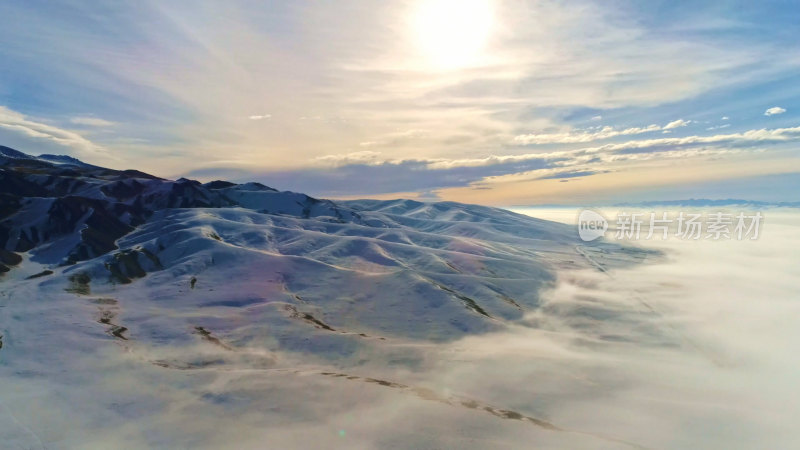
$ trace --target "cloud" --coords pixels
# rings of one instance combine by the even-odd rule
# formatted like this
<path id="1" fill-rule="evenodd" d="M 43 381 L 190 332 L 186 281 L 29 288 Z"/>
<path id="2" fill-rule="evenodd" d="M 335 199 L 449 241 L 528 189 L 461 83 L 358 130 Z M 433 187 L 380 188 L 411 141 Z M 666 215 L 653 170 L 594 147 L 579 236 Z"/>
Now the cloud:
<path id="1" fill-rule="evenodd" d="M 74 117 L 70 119 L 71 123 L 79 125 L 83 125 L 95 127 L 109 127 L 117 124 L 114 122 L 94 117 Z"/>
<path id="2" fill-rule="evenodd" d="M 743 133 L 728 134 L 707 136 L 688 136 L 680 138 L 664 138 L 644 140 L 633 140 L 617 144 L 608 144 L 595 149 L 642 148 L 664 145 L 686 145 L 729 142 L 735 144 L 742 144 L 756 142 L 776 142 L 794 140 L 800 137 L 800 126 L 791 128 L 767 129 L 750 130 Z M 516 136 L 513 142 L 518 145 L 559 142 L 555 140 L 545 139 L 537 140 L 540 135 Z M 569 136 L 561 142 L 587 142 L 578 140 L 570 140 L 574 137 L 567 135 L 559 135 L 557 136 Z M 612 132 L 607 134 L 618 135 L 622 133 Z M 558 135 L 544 135 L 549 137 Z M 725 125 L 719 128 L 727 128 Z M 602 131 L 597 135 L 603 135 Z M 586 149 L 576 151 L 588 151 Z M 587 139 L 590 141 L 595 139 Z"/>
<path id="3" fill-rule="evenodd" d="M 598 121 L 602 120 L 602 116 L 600 115 L 596 115 L 598 116 L 594 116 L 589 120 L 594 121 Z"/>
<path id="4" fill-rule="evenodd" d="M 360 142 L 358 146 L 365 147 L 394 147 L 409 143 L 422 138 L 428 135 L 428 131 L 423 129 L 406 129 L 408 130 L 395 131 L 381 135 L 371 140 Z"/>
<path id="5" fill-rule="evenodd" d="M 248 117 L 251 120 L 260 120 L 269 119 L 273 116 L 269 114 L 264 114 L 262 115 L 252 115 Z"/>
<path id="6" fill-rule="evenodd" d="M 504 181 L 585 177 L 614 170 L 622 164 L 651 164 L 660 161 L 721 158 L 746 153 L 755 154 L 766 146 L 800 141 L 800 127 L 773 129 L 759 129 L 738 133 L 703 136 L 669 137 L 629 141 L 568 150 L 515 154 L 503 154 L 472 158 L 438 158 L 394 159 L 380 152 L 368 150 L 317 157 L 311 161 L 318 166 L 313 168 L 264 171 L 249 169 L 249 163 L 233 165 L 217 161 L 210 163 L 204 168 L 181 174 L 206 180 L 226 178 L 236 182 L 259 181 L 276 188 L 300 191 L 319 196 L 365 196 L 426 191 L 456 187 L 479 186 L 491 179 Z"/>
<path id="7" fill-rule="evenodd" d="M 664 127 L 654 124 L 642 127 L 632 127 L 620 130 L 610 126 L 605 126 L 596 131 L 592 131 L 595 127 L 574 132 L 546 134 L 528 134 L 518 135 L 513 138 L 513 144 L 518 145 L 527 145 L 550 144 L 557 143 L 561 144 L 576 143 L 583 143 L 623 136 L 628 136 L 660 131 L 664 133 L 669 133 L 669 130 L 685 126 L 693 121 L 679 119 L 666 124 Z"/>
<path id="8" fill-rule="evenodd" d="M 548 171 L 544 170 L 541 172 L 549 172 L 549 173 L 539 177 L 539 179 L 563 179 L 576 178 L 583 177 L 599 173 L 598 171 L 590 170 L 554 170 Z"/>
<path id="9" fill-rule="evenodd" d="M 371 164 L 369 163 L 378 164 L 382 162 L 378 159 L 382 152 L 368 151 L 360 151 L 358 152 L 354 152 L 343 154 L 336 154 L 326 155 L 314 158 L 314 161 L 329 163 L 337 166 L 351 164 Z"/>
<path id="10" fill-rule="evenodd" d="M 643 150 L 655 148 L 666 148 L 684 146 L 710 144 L 724 144 L 745 147 L 750 144 L 756 143 L 787 142 L 800 140 L 800 126 L 798 127 L 771 129 L 755 129 L 740 133 L 725 134 L 706 136 L 689 136 L 678 138 L 664 138 L 644 140 L 637 140 L 616 144 L 609 144 L 594 148 L 581 150 L 594 152 L 628 150 L 635 149 Z"/>
<path id="11" fill-rule="evenodd" d="M 668 124 L 663 127 L 664 130 L 668 130 L 681 127 L 684 127 L 691 123 L 691 121 L 683 120 L 684 119 L 679 119 L 668 123 Z"/>
<path id="12" fill-rule="evenodd" d="M 766 110 L 764 113 L 765 116 L 769 116 L 782 114 L 786 112 L 786 109 L 776 106 Z"/>
<path id="13" fill-rule="evenodd" d="M 515 136 L 512 142 L 517 145 L 530 145 L 560 143 L 582 143 L 622 136 L 634 135 L 657 131 L 662 129 L 660 126 L 653 124 L 645 127 L 634 127 L 621 130 L 617 130 L 612 127 L 608 126 L 602 128 L 598 131 L 588 131 L 582 130 L 575 133 L 535 134 L 527 134 Z"/>
<path id="14" fill-rule="evenodd" d="M 0 128 L 7 130 L 15 134 L 23 136 L 35 142 L 54 143 L 67 149 L 71 149 L 82 155 L 90 155 L 105 151 L 104 149 L 74 131 L 66 130 L 31 118 L 21 113 L 12 110 L 4 106 L 0 106 Z"/>
<path id="15" fill-rule="evenodd" d="M 782 448 L 799 438 L 785 433 L 798 413 L 798 402 L 786 401 L 787 392 L 792 391 L 797 362 L 791 343 L 800 337 L 792 318 L 800 311 L 792 299 L 798 297 L 797 268 L 786 249 L 800 245 L 797 213 L 765 212 L 776 226 L 762 229 L 762 236 L 755 242 L 683 241 L 678 239 L 639 241 L 637 245 L 664 250 L 670 256 L 663 262 L 614 271 L 609 277 L 592 272 L 562 273 L 554 289 L 543 294 L 541 309 L 530 315 L 530 329 L 460 341 L 459 348 L 468 348 L 478 361 L 442 378 L 449 380 L 473 380 L 472 386 L 489 392 L 500 386 L 525 386 L 525 381 L 537 377 L 524 367 L 521 344 L 542 349 L 542 335 L 583 337 L 561 348 L 564 367 L 573 367 L 572 389 L 559 384 L 559 392 L 584 392 L 569 400 L 552 402 L 578 427 L 585 421 L 610 432 L 616 424 L 627 423 L 632 434 L 625 436 L 649 448 L 670 448 L 683 433 L 692 433 L 685 440 L 695 447 L 747 447 L 746 442 L 762 442 L 765 448 Z M 758 408 L 727 408 L 725 398 L 740 398 L 739 405 L 754 401 Z M 618 405 L 598 416 L 591 405 Z M 591 375 L 603 365 L 608 368 L 602 381 Z M 533 216 L 548 219 L 547 211 L 526 210 Z M 633 409 L 643 408 L 635 421 L 627 421 Z M 577 211 L 562 211 L 572 225 Z M 647 317 L 651 325 L 640 328 L 640 317 Z M 565 371 L 551 371 L 554 380 Z M 500 379 L 490 377 L 490 373 L 506 374 Z M 538 383 L 547 393 L 547 379 Z M 610 211 L 606 216 L 613 219 L 618 211 Z M 764 295 L 765 286 L 770 286 L 770 295 Z M 655 409 L 645 411 L 645 404 Z M 586 363 L 587 370 L 577 369 Z"/>
<path id="16" fill-rule="evenodd" d="M 386 159 L 382 153 L 368 150 L 348 153 L 327 155 L 313 159 L 320 167 L 277 171 L 261 171 L 249 169 L 245 163 L 235 167 L 217 162 L 184 175 L 208 180 L 222 178 L 237 182 L 258 181 L 276 188 L 300 191 L 322 197 L 363 196 L 428 191 L 458 187 L 481 186 L 489 182 L 499 182 L 588 177 L 633 164 L 652 164 L 660 161 L 714 159 L 755 152 L 768 145 L 800 141 L 800 127 L 791 128 L 751 130 L 741 133 L 638 140 L 570 150 L 517 154 L 492 155 L 485 157 L 470 158 Z"/>
<path id="17" fill-rule="evenodd" d="M 726 121 L 730 119 L 729 118 L 728 116 L 723 116 L 720 120 Z"/>
<path id="18" fill-rule="evenodd" d="M 556 159 L 549 160 L 543 157 L 528 156 L 522 159 L 508 157 L 494 160 L 490 163 L 475 161 L 468 163 L 455 162 L 449 165 L 443 160 L 408 160 L 376 161 L 377 152 L 356 152 L 349 154 L 329 155 L 320 161 L 327 166 L 315 168 L 273 171 L 260 171 L 243 168 L 222 167 L 218 164 L 189 172 L 186 176 L 209 181 L 223 177 L 235 182 L 258 181 L 278 189 L 298 191 L 321 197 L 366 196 L 391 193 L 431 191 L 445 187 L 464 187 L 487 177 L 551 167 Z"/>

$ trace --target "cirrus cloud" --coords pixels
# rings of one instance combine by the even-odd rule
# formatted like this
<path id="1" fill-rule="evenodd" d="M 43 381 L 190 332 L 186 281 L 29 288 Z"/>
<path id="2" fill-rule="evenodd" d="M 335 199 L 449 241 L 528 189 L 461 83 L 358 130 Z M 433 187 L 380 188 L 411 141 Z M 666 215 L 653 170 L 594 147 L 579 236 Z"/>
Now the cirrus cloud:
<path id="1" fill-rule="evenodd" d="M 57 144 L 65 149 L 69 149 L 80 155 L 95 155 L 104 151 L 104 149 L 76 132 L 58 127 L 30 117 L 26 115 L 10 109 L 4 106 L 0 106 L 0 129 L 5 129 L 18 136 L 26 138 L 31 141 L 52 144 Z"/>
<path id="2" fill-rule="evenodd" d="M 559 144 L 584 143 L 624 136 L 630 136 L 659 131 L 668 132 L 673 129 L 686 126 L 693 122 L 690 120 L 679 119 L 668 123 L 662 127 L 656 124 L 639 127 L 631 127 L 619 130 L 611 126 L 606 126 L 601 128 L 595 127 L 574 132 L 543 134 L 525 134 L 514 136 L 512 143 L 516 145 Z"/>
<path id="3" fill-rule="evenodd" d="M 70 119 L 70 123 L 78 125 L 82 125 L 94 127 L 111 127 L 117 124 L 114 122 L 99 118 L 90 116 L 83 116 L 81 117 L 74 117 Z"/>
<path id="4" fill-rule="evenodd" d="M 683 120 L 684 119 L 679 119 L 668 123 L 668 124 L 663 127 L 664 130 L 668 130 L 681 127 L 684 127 L 691 123 L 691 121 Z"/>

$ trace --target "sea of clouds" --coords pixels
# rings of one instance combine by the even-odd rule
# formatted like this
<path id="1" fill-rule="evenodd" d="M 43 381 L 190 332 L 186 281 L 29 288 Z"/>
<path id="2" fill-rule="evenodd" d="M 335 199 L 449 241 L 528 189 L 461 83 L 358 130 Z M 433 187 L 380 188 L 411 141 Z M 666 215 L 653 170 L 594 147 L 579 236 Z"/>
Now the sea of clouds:
<path id="1" fill-rule="evenodd" d="M 800 213 L 789 210 L 767 210 L 758 240 L 734 241 L 639 241 L 631 244 L 661 250 L 665 256 L 607 273 L 594 270 L 560 272 L 553 288 L 541 293 L 542 306 L 502 332 L 472 336 L 448 343 L 390 340 L 379 352 L 367 350 L 336 361 L 288 353 L 261 355 L 253 348 L 221 362 L 192 370 L 167 370 L 146 362 L 195 352 L 213 360 L 208 346 L 169 348 L 137 348 L 134 343 L 108 346 L 107 339 L 86 340 L 84 331 L 68 332 L 84 313 L 71 297 L 33 304 L 13 314 L 0 311 L 2 321 L 23 321 L 31 336 L 38 335 L 37 352 L 14 354 L 0 389 L 0 435 L 10 448 L 493 448 L 794 448 L 800 440 L 796 419 L 800 414 L 800 359 L 798 355 L 800 304 Z M 576 210 L 527 210 L 534 216 L 573 222 Z M 25 334 L 4 337 L 17 349 L 25 349 Z"/>

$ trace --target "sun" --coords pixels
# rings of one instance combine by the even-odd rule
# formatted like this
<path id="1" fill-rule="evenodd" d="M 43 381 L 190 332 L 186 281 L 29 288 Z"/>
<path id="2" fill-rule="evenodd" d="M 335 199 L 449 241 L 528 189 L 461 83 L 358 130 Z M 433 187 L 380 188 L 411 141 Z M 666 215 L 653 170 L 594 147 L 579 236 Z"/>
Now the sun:
<path id="1" fill-rule="evenodd" d="M 412 16 L 412 26 L 418 48 L 433 68 L 449 70 L 467 67 L 477 63 L 487 43 L 491 31 L 493 19 L 492 0 L 421 0 Z"/>

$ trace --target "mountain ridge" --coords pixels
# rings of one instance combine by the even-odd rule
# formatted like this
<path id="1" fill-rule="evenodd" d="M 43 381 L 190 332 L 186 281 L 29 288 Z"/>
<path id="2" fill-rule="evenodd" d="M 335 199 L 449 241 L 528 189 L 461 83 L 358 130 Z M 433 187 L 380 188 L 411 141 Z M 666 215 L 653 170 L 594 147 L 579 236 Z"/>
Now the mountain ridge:
<path id="1" fill-rule="evenodd" d="M 207 183 L 187 179 L 167 180 L 134 170 L 122 171 L 102 168 L 67 157 L 55 157 L 48 161 L 10 149 L 0 155 L 0 244 L 3 283 L 34 283 L 46 291 L 58 289 L 77 295 L 109 295 L 142 305 L 160 301 L 179 309 L 190 308 L 204 327 L 210 327 L 239 346 L 254 338 L 240 327 L 219 323 L 220 317 L 246 310 L 287 334 L 277 346 L 323 354 L 326 346 L 362 345 L 346 338 L 329 335 L 330 329 L 358 329 L 361 333 L 429 340 L 450 340 L 462 335 L 499 329 L 538 306 L 539 292 L 554 283 L 556 269 L 595 267 L 582 256 L 587 251 L 608 268 L 628 265 L 652 255 L 600 241 L 591 243 L 581 253 L 575 250 L 581 243 L 574 228 L 495 208 L 451 202 L 428 203 L 411 200 L 367 200 L 333 201 L 275 189 L 256 182 L 239 184 L 218 180 Z M 310 349 L 303 344 L 308 325 L 325 331 L 324 346 Z M 151 318 L 141 317 L 142 322 L 128 318 L 126 340 L 147 331 Z M 426 326 L 409 326 L 420 319 Z"/>

